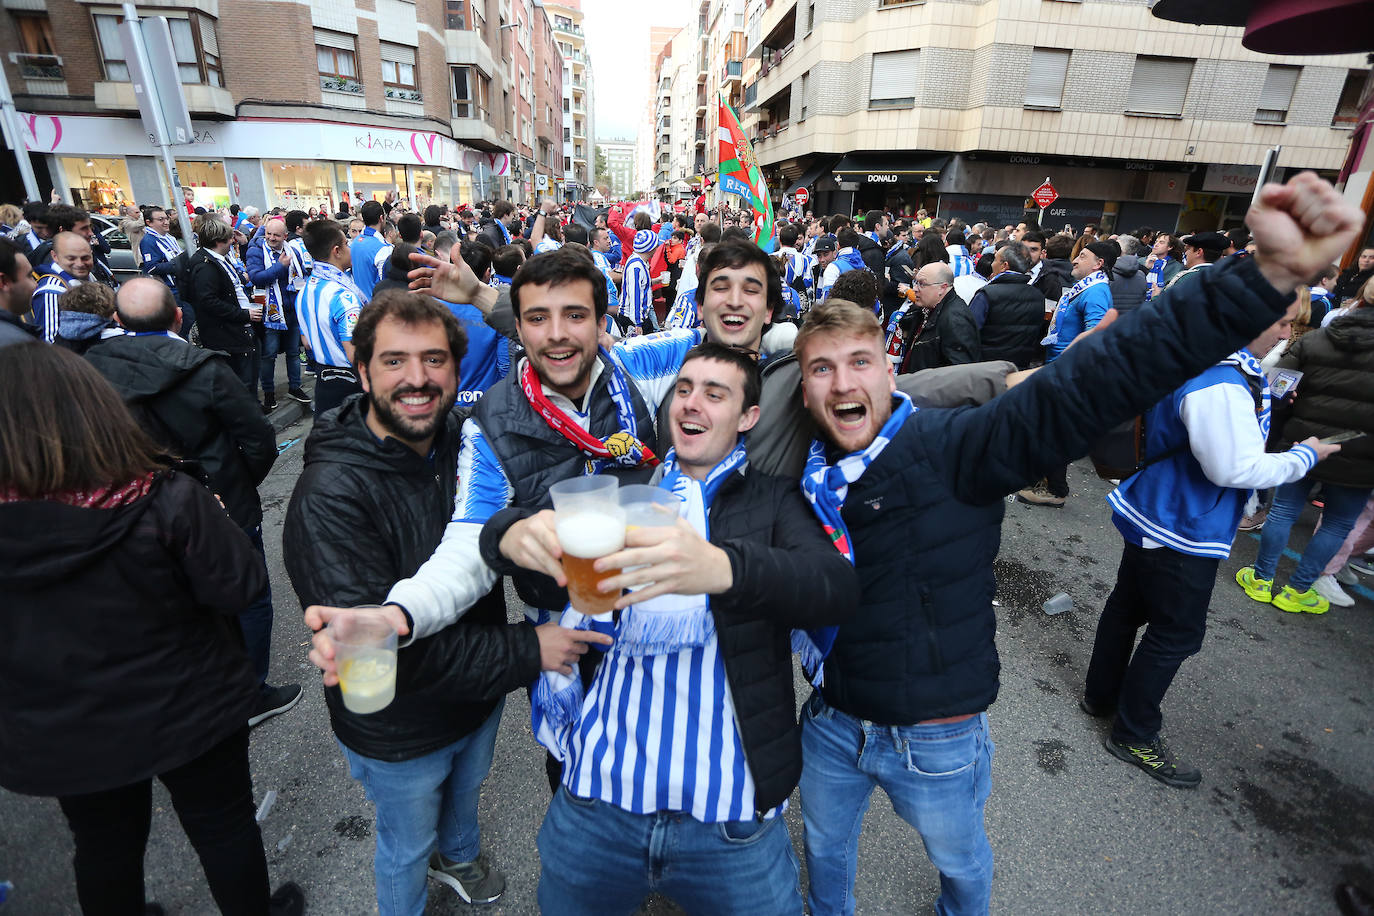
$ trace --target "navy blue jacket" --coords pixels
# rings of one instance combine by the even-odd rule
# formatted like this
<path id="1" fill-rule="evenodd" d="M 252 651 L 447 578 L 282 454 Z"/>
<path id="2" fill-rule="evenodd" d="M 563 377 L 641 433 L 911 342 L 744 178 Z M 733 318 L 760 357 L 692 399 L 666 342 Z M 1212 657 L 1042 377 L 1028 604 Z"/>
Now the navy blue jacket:
<path id="1" fill-rule="evenodd" d="M 1195 283 L 1168 291 L 1100 332 L 1084 338 L 1026 381 L 980 407 L 918 410 L 857 482 L 850 484 L 843 513 L 854 549 L 861 590 L 860 609 L 852 621 L 843 625 L 825 668 L 824 697 L 829 704 L 856 717 L 894 726 L 984 711 L 997 697 L 1000 665 L 994 642 L 996 620 L 992 605 L 996 584 L 992 563 L 999 549 L 1004 497 L 1053 468 L 1085 455 L 1099 434 L 1138 413 L 1251 340 L 1280 317 L 1292 299 L 1269 286 L 1252 259 L 1233 259 L 1202 272 Z"/>

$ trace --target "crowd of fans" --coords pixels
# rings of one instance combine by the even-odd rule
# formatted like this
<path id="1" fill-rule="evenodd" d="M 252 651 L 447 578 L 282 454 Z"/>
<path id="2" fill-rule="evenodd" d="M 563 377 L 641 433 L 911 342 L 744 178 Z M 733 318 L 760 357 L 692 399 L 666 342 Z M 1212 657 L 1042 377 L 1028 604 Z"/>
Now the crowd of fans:
<path id="1" fill-rule="evenodd" d="M 305 893 L 290 881 L 271 892 L 248 769 L 249 730 L 299 703 L 301 685 L 268 683 L 273 613 L 258 487 L 276 462 L 277 357 L 284 359 L 285 397 L 313 406 L 314 421 L 285 521 L 281 554 L 312 637 L 334 736 L 377 811 L 375 880 L 381 914 L 421 914 L 431 877 L 473 904 L 500 899 L 506 882 L 482 847 L 476 809 L 508 693 L 526 688 L 553 795 L 539 837 L 539 909 L 548 913 L 630 912 L 655 891 L 696 912 L 853 913 L 861 816 L 880 785 L 940 871 L 939 913 L 987 913 L 994 865 L 982 813 L 992 789 L 988 711 L 999 689 L 993 566 L 1007 495 L 1047 508 L 1067 503 L 1067 468 L 1123 423 L 1144 431 L 1109 503 L 1123 546 L 1116 587 L 1103 607 L 1080 708 L 1107 721 L 1105 751 L 1171 787 L 1195 788 L 1203 776 L 1162 738 L 1163 700 L 1180 665 L 1201 649 L 1211 591 L 1238 530 L 1263 527 L 1257 559 L 1236 576 L 1248 597 L 1298 615 L 1354 602 L 1340 587 L 1367 571 L 1374 505 L 1374 247 L 1337 269 L 1364 220 L 1325 183 L 1304 174 L 1262 192 L 1242 231 L 1045 232 L 1029 218 L 1001 228 L 927 216 L 781 214 L 776 240 L 755 240 L 756 213 L 629 202 L 605 208 L 501 201 L 417 210 L 376 200 L 333 214 L 247 208 L 195 213 L 187 247 L 168 208 L 128 209 L 121 224 L 142 274 L 120 282 L 87 212 L 64 204 L 0 208 L 0 525 L 10 606 L 0 623 L 0 686 L 12 721 L 0 734 L 0 787 L 58 799 L 74 838 L 77 894 L 84 913 L 146 913 L 142 873 L 154 777 L 166 786 L 222 913 L 302 913 Z M 590 474 L 654 486 L 675 496 L 676 524 L 635 529 L 595 566 L 615 610 L 598 613 L 571 603 L 550 486 Z M 380 613 L 400 640 L 394 700 L 377 713 L 351 711 L 340 690 L 333 626 Z M 1323 520 L 1285 586 L 1275 591 L 1276 562 L 1316 486 Z M 799 786 L 809 886 L 780 816 Z M 815 686 L 797 722 L 793 656 Z M 507 622 L 507 579 L 522 603 L 521 623 Z"/>

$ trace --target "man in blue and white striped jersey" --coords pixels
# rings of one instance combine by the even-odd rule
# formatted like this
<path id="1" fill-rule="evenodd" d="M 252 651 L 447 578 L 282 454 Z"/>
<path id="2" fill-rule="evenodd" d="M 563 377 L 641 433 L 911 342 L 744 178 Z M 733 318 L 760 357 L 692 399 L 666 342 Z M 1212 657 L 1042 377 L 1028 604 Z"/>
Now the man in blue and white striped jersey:
<path id="1" fill-rule="evenodd" d="M 42 269 L 31 300 L 34 322 L 40 329 L 45 342 L 52 343 L 58 332 L 59 298 L 69 289 L 80 285 L 89 279 L 94 261 L 92 248 L 86 240 L 74 232 L 61 232 L 54 238 L 51 261 Z"/>
<path id="2" fill-rule="evenodd" d="M 693 913 L 799 914 L 798 867 L 781 815 L 799 774 L 801 758 L 791 671 L 792 628 L 837 624 L 853 611 L 854 570 L 823 532 L 794 483 L 750 470 L 743 435 L 759 418 L 760 369 L 749 355 L 721 344 L 705 343 L 688 352 L 671 393 L 671 443 L 655 483 L 681 500 L 675 525 L 639 527 L 627 536 L 627 548 L 599 561 L 605 591 L 635 588 L 618 600 L 619 619 L 584 617 L 572 608 L 563 614 L 562 627 L 595 629 L 615 637 L 586 690 L 575 678 L 547 671 L 533 694 L 534 723 L 539 739 L 564 763 L 561 782 L 540 829 L 540 911 L 549 914 L 631 913 L 651 891 L 665 894 Z M 553 537 L 553 512 L 531 518 Z M 539 568 L 557 564 L 546 556 Z"/>
<path id="3" fill-rule="evenodd" d="M 351 252 L 343 231 L 333 220 L 317 220 L 306 225 L 304 238 L 306 248 L 314 262 L 310 275 L 296 301 L 300 328 L 317 366 L 317 377 L 313 408 L 316 416 L 337 406 L 349 395 L 362 390 L 353 367 L 352 334 L 362 308 L 370 299 L 354 282 L 347 272 L 352 263 Z"/>
<path id="4" fill-rule="evenodd" d="M 629 333 L 633 336 L 646 331 L 658 329 L 657 318 L 654 311 L 651 276 L 648 262 L 654 249 L 658 246 L 658 239 L 650 228 L 635 232 L 632 252 L 624 267 L 624 284 L 621 299 L 621 314 L 629 320 L 632 326 Z"/>

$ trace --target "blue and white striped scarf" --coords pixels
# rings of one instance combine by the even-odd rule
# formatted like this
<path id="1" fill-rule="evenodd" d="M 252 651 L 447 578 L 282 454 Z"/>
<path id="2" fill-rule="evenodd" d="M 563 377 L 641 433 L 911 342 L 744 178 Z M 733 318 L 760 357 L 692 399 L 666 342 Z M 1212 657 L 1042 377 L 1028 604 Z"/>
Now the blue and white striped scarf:
<path id="1" fill-rule="evenodd" d="M 316 261 L 312 271 L 312 276 L 324 281 L 337 283 L 353 294 L 361 305 L 365 305 L 371 300 L 356 284 L 352 276 L 331 263 L 323 261 Z"/>
<path id="2" fill-rule="evenodd" d="M 909 397 L 900 390 L 893 394 L 894 401 L 892 413 L 876 437 L 864 450 L 848 454 L 832 465 L 826 463 L 826 444 L 818 438 L 812 441 L 801 482 L 802 490 L 835 547 L 854 565 L 855 561 L 853 546 L 842 515 L 849 485 L 857 481 L 896 435 L 915 409 Z M 803 667 L 812 683 L 819 687 L 823 682 L 823 664 L 833 645 L 839 628 L 832 626 L 807 631 L 793 630 L 792 648 L 800 654 Z"/>
<path id="3" fill-rule="evenodd" d="M 684 649 L 700 647 L 716 634 L 707 595 L 665 595 L 625 609 L 617 626 L 611 612 L 593 617 L 585 615 L 568 605 L 558 624 L 572 630 L 594 630 L 615 636 L 618 653 L 637 657 L 667 655 Z M 567 676 L 557 671 L 543 671 L 536 681 L 531 694 L 531 725 L 536 738 L 559 760 L 566 759 L 568 740 L 580 714 L 584 694 L 579 672 Z M 677 494 L 682 501 L 680 512 L 704 538 L 709 538 L 709 516 L 711 503 L 728 476 L 748 466 L 743 436 L 732 451 L 708 473 L 705 481 L 698 481 L 682 473 L 671 448 L 664 460 L 658 486 Z"/>
<path id="4" fill-rule="evenodd" d="M 1242 348 L 1220 362 L 1224 365 L 1234 365 L 1242 374 L 1258 378 L 1262 384 L 1261 390 L 1260 407 L 1257 418 L 1262 436 L 1266 441 L 1269 437 L 1271 422 L 1271 390 L 1260 360 L 1253 356 L 1246 348 Z"/>

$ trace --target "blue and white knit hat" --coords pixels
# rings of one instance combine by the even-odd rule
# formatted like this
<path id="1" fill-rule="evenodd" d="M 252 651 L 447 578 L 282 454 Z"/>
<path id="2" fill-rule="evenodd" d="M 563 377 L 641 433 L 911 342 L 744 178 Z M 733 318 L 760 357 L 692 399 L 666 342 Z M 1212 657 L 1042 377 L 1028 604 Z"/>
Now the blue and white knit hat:
<path id="1" fill-rule="evenodd" d="M 633 239 L 633 251 L 636 253 L 646 253 L 653 250 L 657 246 L 658 238 L 652 230 L 645 229 L 636 232 Z"/>

